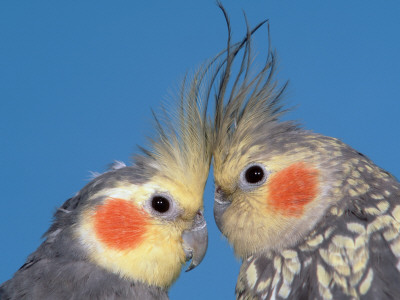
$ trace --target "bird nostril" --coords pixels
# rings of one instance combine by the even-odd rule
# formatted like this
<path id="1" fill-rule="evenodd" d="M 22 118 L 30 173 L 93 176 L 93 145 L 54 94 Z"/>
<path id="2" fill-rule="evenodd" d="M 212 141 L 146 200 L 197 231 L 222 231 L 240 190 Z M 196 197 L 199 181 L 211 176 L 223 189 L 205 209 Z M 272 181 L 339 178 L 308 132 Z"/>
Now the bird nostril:
<path id="1" fill-rule="evenodd" d="M 219 194 L 223 193 L 222 192 L 222 190 L 220 186 L 217 186 L 215 192 Z"/>

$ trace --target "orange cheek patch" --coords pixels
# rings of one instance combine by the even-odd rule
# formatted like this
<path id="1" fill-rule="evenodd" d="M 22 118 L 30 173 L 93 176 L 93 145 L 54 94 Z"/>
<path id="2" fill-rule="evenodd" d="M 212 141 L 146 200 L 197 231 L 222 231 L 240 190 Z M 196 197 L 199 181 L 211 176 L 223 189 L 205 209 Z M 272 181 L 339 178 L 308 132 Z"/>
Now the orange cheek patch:
<path id="1" fill-rule="evenodd" d="M 275 174 L 271 175 L 268 186 L 269 190 L 268 203 L 275 209 L 291 215 L 298 216 L 302 214 L 304 206 L 316 197 L 318 188 L 318 171 L 312 168 L 307 167 L 305 163 L 299 162 L 300 163 L 295 163 Z"/>
<path id="2" fill-rule="evenodd" d="M 106 202 L 98 207 L 94 215 L 94 226 L 97 237 L 108 246 L 118 250 L 131 249 L 138 245 L 143 240 L 144 234 L 146 231 L 146 225 L 148 222 L 148 217 L 147 213 L 140 209 L 134 204 L 122 199 L 111 198 L 106 200 Z"/>

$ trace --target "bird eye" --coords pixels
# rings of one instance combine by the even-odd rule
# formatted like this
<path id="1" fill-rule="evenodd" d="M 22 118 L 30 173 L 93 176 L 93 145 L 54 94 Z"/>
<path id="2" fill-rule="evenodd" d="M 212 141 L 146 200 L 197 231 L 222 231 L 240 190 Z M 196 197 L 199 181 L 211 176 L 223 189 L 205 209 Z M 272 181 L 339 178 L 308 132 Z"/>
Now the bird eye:
<path id="1" fill-rule="evenodd" d="M 245 178 L 248 183 L 253 184 L 257 183 L 263 180 L 264 176 L 264 172 L 262 168 L 260 166 L 256 165 L 255 165 L 253 166 L 252 166 L 245 171 Z"/>
<path id="2" fill-rule="evenodd" d="M 246 190 L 246 189 L 250 189 L 260 185 L 264 183 L 266 180 L 268 173 L 264 166 L 260 164 L 253 163 L 245 168 L 242 172 L 240 176 L 239 187 Z"/>
<path id="3" fill-rule="evenodd" d="M 145 203 L 144 202 L 144 207 L 153 217 L 160 218 L 163 220 L 173 220 L 182 214 L 182 210 L 172 196 L 172 195 L 165 191 L 158 191 L 149 197 Z"/>
<path id="4" fill-rule="evenodd" d="M 170 203 L 168 199 L 164 197 L 160 196 L 154 196 L 151 203 L 152 208 L 156 211 L 160 213 L 164 213 L 168 211 L 170 207 Z"/>

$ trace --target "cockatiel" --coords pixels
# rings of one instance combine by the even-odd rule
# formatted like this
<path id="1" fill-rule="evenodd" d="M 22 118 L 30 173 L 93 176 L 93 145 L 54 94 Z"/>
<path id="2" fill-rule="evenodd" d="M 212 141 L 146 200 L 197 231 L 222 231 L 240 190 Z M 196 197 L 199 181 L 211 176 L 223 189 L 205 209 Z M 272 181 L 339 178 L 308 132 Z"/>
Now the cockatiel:
<path id="1" fill-rule="evenodd" d="M 213 157 L 215 188 L 214 214 L 217 225 L 233 247 L 235 254 L 243 260 L 236 287 L 236 299 L 400 299 L 400 183 L 390 174 L 377 166 L 367 157 L 335 138 L 325 136 L 300 128 L 296 123 L 279 121 L 279 117 L 284 111 L 281 98 L 285 85 L 279 87 L 273 78 L 275 67 L 275 53 L 269 49 L 266 63 L 259 72 L 254 72 L 252 62 L 250 32 L 245 40 L 242 59 L 238 64 L 238 75 L 234 80 L 230 80 L 233 65 L 239 55 L 240 45 L 231 45 L 229 36 L 226 62 L 216 99 Z"/>
<path id="2" fill-rule="evenodd" d="M 207 246 L 207 228 L 203 213 L 203 191 L 208 175 L 211 158 L 210 127 L 206 115 L 206 104 L 202 103 L 204 69 L 194 75 L 191 82 L 182 84 L 179 104 L 173 113 L 166 113 L 164 119 L 156 118 L 157 138 L 151 141 L 151 150 L 143 149 L 144 153 L 136 156 L 133 165 L 116 164 L 107 172 L 95 178 L 56 211 L 53 224 L 44 236 L 45 240 L 36 251 L 29 256 L 25 264 L 15 273 L 14 277 L 0 286 L 0 299 L 168 299 L 167 290 L 177 278 L 185 262 L 192 259 L 189 270 L 198 265 L 204 257 Z"/>

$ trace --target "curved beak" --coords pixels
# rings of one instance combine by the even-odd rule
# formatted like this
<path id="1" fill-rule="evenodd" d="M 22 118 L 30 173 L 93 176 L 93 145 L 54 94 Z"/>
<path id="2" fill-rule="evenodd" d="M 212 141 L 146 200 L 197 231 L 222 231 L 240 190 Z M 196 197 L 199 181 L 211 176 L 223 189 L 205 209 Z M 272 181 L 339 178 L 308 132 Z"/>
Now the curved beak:
<path id="1" fill-rule="evenodd" d="M 193 269 L 200 264 L 204 257 L 205 256 L 208 244 L 208 234 L 207 229 L 206 222 L 203 215 L 203 212 L 199 210 L 196 216 L 191 229 L 184 231 L 182 235 L 183 243 L 183 248 L 188 262 L 191 258 L 191 262 L 189 266 L 186 271 L 187 272 Z"/>
<path id="2" fill-rule="evenodd" d="M 216 187 L 215 193 L 214 210 L 214 218 L 217 226 L 221 232 L 223 232 L 222 227 L 223 227 L 222 222 L 222 217 L 225 211 L 229 206 L 231 202 L 226 200 L 226 196 L 225 195 L 219 187 Z"/>

